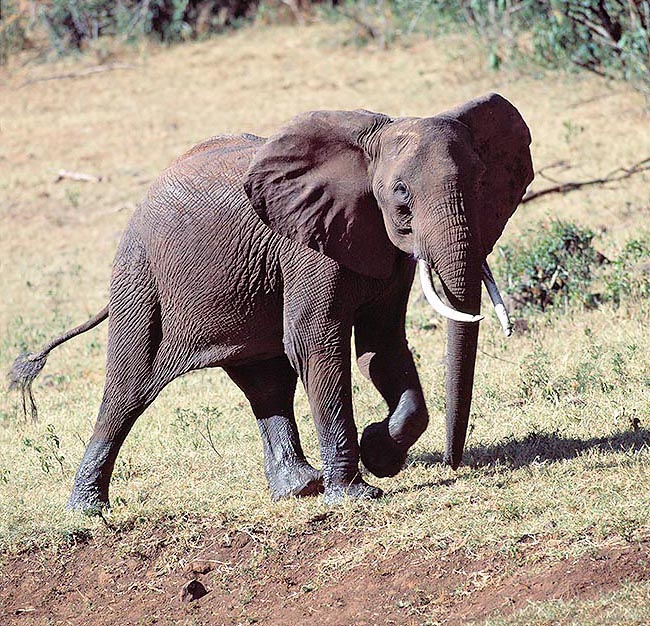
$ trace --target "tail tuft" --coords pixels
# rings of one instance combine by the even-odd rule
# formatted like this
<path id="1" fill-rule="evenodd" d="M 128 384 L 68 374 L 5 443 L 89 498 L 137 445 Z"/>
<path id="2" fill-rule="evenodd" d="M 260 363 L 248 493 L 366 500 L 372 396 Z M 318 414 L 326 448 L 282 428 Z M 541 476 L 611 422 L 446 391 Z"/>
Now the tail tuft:
<path id="1" fill-rule="evenodd" d="M 32 393 L 32 384 L 43 368 L 47 359 L 47 354 L 39 353 L 35 354 L 27 353 L 21 353 L 15 360 L 9 373 L 9 389 L 20 389 L 22 396 L 22 404 L 25 417 L 27 417 L 27 400 L 29 400 L 31 414 L 33 421 L 37 421 L 38 417 L 37 410 Z"/>

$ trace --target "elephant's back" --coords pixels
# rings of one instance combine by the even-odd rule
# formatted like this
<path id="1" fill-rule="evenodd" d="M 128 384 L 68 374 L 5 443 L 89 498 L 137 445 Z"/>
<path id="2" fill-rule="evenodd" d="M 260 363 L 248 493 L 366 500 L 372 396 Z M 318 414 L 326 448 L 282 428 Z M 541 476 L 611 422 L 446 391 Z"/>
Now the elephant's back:
<path id="1" fill-rule="evenodd" d="M 257 219 L 243 188 L 243 179 L 256 150 L 266 140 L 253 135 L 222 135 L 210 138 L 196 145 L 172 162 L 151 185 L 134 218 L 133 226 L 142 230 L 144 235 L 154 239 L 182 232 L 184 238 L 206 234 L 205 228 L 214 234 L 225 228 L 230 236 L 233 230 L 242 227 L 250 228 Z"/>
<path id="2" fill-rule="evenodd" d="M 153 184 L 130 225 L 144 244 L 149 265 L 159 294 L 164 332 L 178 342 L 203 346 L 202 363 L 218 364 L 249 357 L 249 349 L 266 354 L 281 351 L 281 298 L 279 258 L 283 240 L 264 225 L 251 206 L 242 186 L 243 178 L 255 150 L 264 140 L 251 135 L 214 137 L 194 147 L 171 164 Z M 183 319 L 182 337 L 178 336 L 178 319 Z"/>
<path id="3" fill-rule="evenodd" d="M 214 200 L 219 191 L 244 194 L 242 184 L 245 173 L 258 147 L 264 143 L 265 139 L 249 134 L 240 135 L 221 135 L 210 138 L 196 145 L 173 161 L 152 184 L 145 199 L 145 203 L 156 205 L 162 201 L 166 210 L 187 210 L 193 207 L 192 201 L 197 199 L 204 200 L 208 197 Z"/>
<path id="4" fill-rule="evenodd" d="M 206 154 L 214 156 L 225 156 L 229 154 L 234 154 L 258 147 L 266 141 L 267 139 L 248 133 L 234 135 L 232 134 L 224 134 L 211 137 L 197 144 L 173 161 L 171 165 L 174 165 L 198 155 Z"/>

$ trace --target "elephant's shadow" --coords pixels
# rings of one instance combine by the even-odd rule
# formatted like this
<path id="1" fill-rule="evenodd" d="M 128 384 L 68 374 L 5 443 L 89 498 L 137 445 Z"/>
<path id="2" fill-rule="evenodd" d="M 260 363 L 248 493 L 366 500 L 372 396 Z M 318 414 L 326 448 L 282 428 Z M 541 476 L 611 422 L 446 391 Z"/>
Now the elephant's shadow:
<path id="1" fill-rule="evenodd" d="M 624 431 L 603 437 L 596 437 L 585 440 L 563 436 L 556 432 L 532 432 L 521 438 L 509 437 L 489 445 L 478 444 L 467 448 L 464 454 L 464 465 L 473 469 L 494 470 L 506 468 L 513 470 L 537 463 L 552 462 L 572 459 L 592 450 L 604 452 L 617 452 L 632 453 L 650 447 L 650 430 L 642 428 L 636 430 Z M 409 456 L 408 465 L 430 465 L 444 462 L 441 453 L 421 453 Z"/>

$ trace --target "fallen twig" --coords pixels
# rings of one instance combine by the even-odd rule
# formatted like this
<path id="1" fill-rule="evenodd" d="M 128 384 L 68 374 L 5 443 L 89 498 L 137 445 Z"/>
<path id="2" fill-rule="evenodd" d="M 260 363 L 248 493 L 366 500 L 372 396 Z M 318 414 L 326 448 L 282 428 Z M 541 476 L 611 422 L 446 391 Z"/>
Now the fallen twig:
<path id="1" fill-rule="evenodd" d="M 355 13 L 340 9 L 341 14 L 352 21 L 365 31 L 365 32 L 370 39 L 376 40 L 380 40 L 381 38 L 379 31 L 372 25 L 362 19 L 357 15 Z"/>
<path id="2" fill-rule="evenodd" d="M 113 63 L 112 64 L 100 65 L 84 69 L 77 72 L 72 72 L 64 74 L 53 75 L 39 78 L 30 79 L 22 83 L 19 88 L 35 83 L 64 79 L 72 79 L 115 70 L 135 69 L 136 65 Z"/>
<path id="3" fill-rule="evenodd" d="M 574 109 L 584 105 L 608 98 L 617 96 L 624 92 L 620 90 L 612 90 L 610 92 L 583 99 L 581 99 L 567 105 L 566 108 L 569 109 Z"/>
<path id="4" fill-rule="evenodd" d="M 60 169 L 58 173 L 56 178 L 53 182 L 57 183 L 64 179 L 74 180 L 76 181 L 97 183 L 101 181 L 102 177 L 80 172 L 68 171 L 69 170 Z"/>
<path id="5" fill-rule="evenodd" d="M 505 359 L 501 357 L 491 354 L 482 350 L 482 349 L 478 348 L 478 351 L 485 355 L 486 356 L 497 360 L 505 362 L 512 365 L 517 365 L 517 363 L 511 360 Z"/>
<path id="6" fill-rule="evenodd" d="M 525 194 L 521 202 L 524 203 L 528 202 L 551 193 L 564 193 L 578 189 L 587 186 L 602 184 L 624 180 L 632 176 L 641 172 L 650 170 L 650 156 L 626 168 L 623 167 L 615 169 L 603 177 L 582 181 L 569 181 L 562 183 L 537 191 L 530 191 Z"/>
<path id="7" fill-rule="evenodd" d="M 560 184 L 560 181 L 552 177 L 547 174 L 547 170 L 555 169 L 559 169 L 561 171 L 565 171 L 571 168 L 571 166 L 568 162 L 563 160 L 560 160 L 544 166 L 535 172 L 535 177 L 540 177 L 545 179 L 551 182 L 556 184 Z"/>

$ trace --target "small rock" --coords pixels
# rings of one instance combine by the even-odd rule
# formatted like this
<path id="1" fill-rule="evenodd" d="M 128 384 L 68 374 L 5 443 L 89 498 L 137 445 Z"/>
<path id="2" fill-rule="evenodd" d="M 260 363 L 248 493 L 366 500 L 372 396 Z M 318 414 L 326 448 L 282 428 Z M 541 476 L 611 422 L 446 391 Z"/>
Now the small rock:
<path id="1" fill-rule="evenodd" d="M 232 547 L 237 548 L 242 548 L 248 544 L 250 540 L 250 536 L 245 533 L 240 532 L 235 535 L 232 539 Z"/>
<path id="2" fill-rule="evenodd" d="M 35 612 L 37 610 L 32 606 L 29 606 L 25 607 L 17 608 L 14 610 L 14 614 L 19 615 Z"/>
<path id="3" fill-rule="evenodd" d="M 199 599 L 207 594 L 208 592 L 205 587 L 200 581 L 196 580 L 191 580 L 183 586 L 181 594 L 181 598 L 182 602 L 186 603 L 194 601 Z"/>
<path id="4" fill-rule="evenodd" d="M 520 333 L 525 333 L 530 329 L 528 321 L 524 319 L 515 319 L 513 325 L 515 332 Z"/>
<path id="5" fill-rule="evenodd" d="M 98 575 L 97 580 L 98 585 L 102 587 L 107 587 L 114 584 L 114 580 L 110 574 L 103 569 Z"/>
<path id="6" fill-rule="evenodd" d="M 213 564 L 208 561 L 197 560 L 191 563 L 189 568 L 191 572 L 195 573 L 200 575 L 210 573 L 213 569 Z"/>

